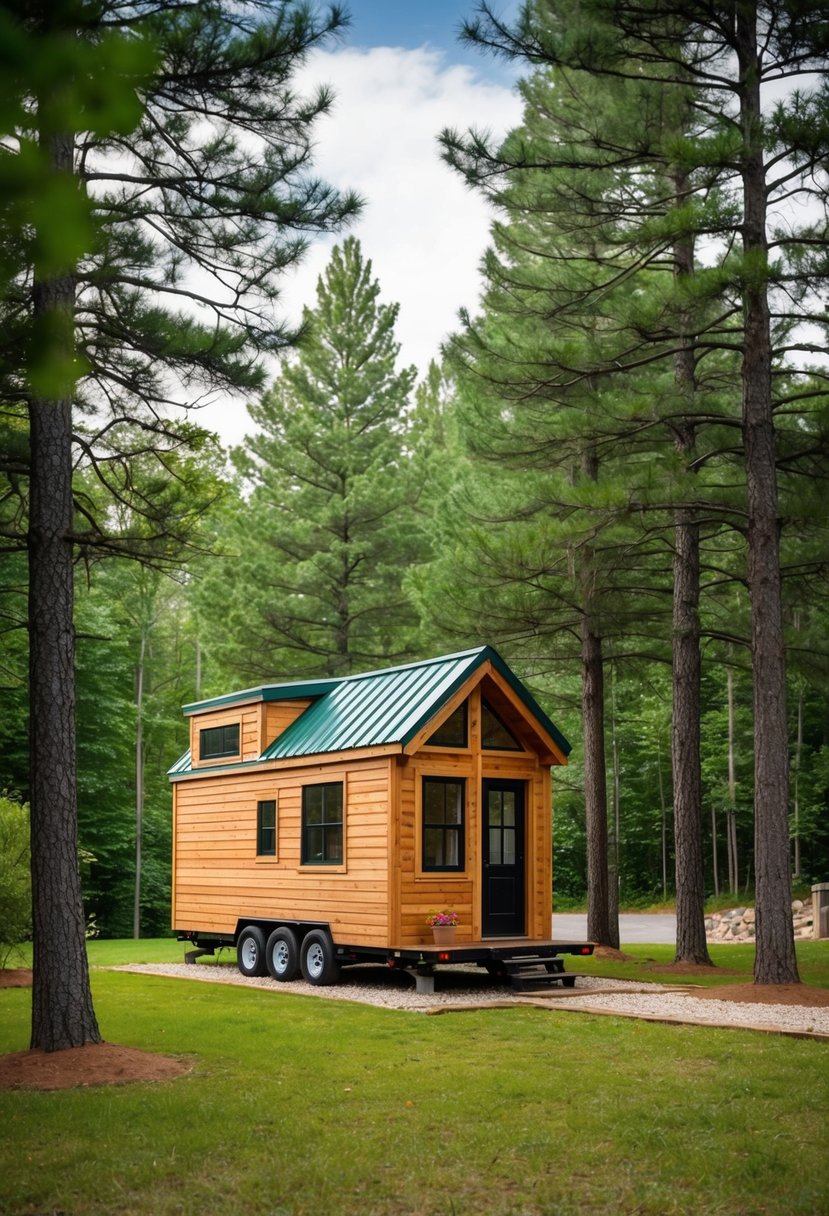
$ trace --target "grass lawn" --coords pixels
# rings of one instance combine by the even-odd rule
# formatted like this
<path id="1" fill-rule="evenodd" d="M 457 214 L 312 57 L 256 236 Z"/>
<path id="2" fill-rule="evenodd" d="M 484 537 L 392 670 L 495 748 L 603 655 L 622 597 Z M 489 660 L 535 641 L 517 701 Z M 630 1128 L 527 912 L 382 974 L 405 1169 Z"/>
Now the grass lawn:
<path id="1" fill-rule="evenodd" d="M 0 1213 L 157 1216 L 241 1213 L 251 1216 L 562 1216 L 585 1213 L 793 1216 L 829 1212 L 829 1050 L 825 1044 L 740 1031 L 658 1025 L 523 1008 L 471 1012 L 433 1018 L 319 998 L 96 970 L 92 973 L 96 1008 L 106 1040 L 190 1058 L 193 1071 L 177 1081 L 83 1090 L 0 1093 Z M 28 1044 L 29 992 L 0 990 L 0 1052 L 20 1050 Z M 179 943 L 90 943 L 91 963 L 182 958 Z M 824 952 L 809 965 L 827 982 L 829 952 Z M 640 947 L 660 964 L 669 961 L 670 948 Z M 604 963 L 605 974 L 646 966 Z M 742 947 L 722 947 L 732 965 Z"/>
<path id="2" fill-rule="evenodd" d="M 610 978 L 644 980 L 662 983 L 697 984 L 709 987 L 743 984 L 753 979 L 754 946 L 749 944 L 709 945 L 709 954 L 717 970 L 690 976 L 672 971 L 671 967 L 675 954 L 675 946 L 666 945 L 624 945 L 623 950 L 629 961 L 619 962 L 591 957 L 567 960 L 566 969 Z M 829 940 L 816 941 L 799 941 L 796 946 L 799 973 L 802 982 L 829 989 Z"/>

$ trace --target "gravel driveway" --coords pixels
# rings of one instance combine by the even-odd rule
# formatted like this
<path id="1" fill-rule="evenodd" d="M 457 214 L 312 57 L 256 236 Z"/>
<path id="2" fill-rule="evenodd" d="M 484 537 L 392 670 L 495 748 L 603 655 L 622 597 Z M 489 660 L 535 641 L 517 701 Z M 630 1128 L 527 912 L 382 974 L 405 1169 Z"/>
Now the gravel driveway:
<path id="1" fill-rule="evenodd" d="M 552 989 L 543 994 L 519 994 L 494 985 L 489 977 L 476 968 L 449 968 L 438 971 L 434 994 L 416 994 L 412 977 L 366 964 L 345 969 L 341 984 L 324 988 L 299 980 L 282 985 L 269 978 L 244 978 L 234 965 L 192 964 L 135 964 L 116 967 L 112 970 L 196 981 L 239 985 L 287 995 L 300 995 L 350 1001 L 410 1012 L 436 1014 L 475 1008 L 494 1008 L 528 1004 L 558 1012 L 579 1012 L 669 1022 L 761 1030 L 829 1040 L 829 1008 L 748 1003 L 699 998 L 689 989 L 579 976 L 573 989 Z"/>

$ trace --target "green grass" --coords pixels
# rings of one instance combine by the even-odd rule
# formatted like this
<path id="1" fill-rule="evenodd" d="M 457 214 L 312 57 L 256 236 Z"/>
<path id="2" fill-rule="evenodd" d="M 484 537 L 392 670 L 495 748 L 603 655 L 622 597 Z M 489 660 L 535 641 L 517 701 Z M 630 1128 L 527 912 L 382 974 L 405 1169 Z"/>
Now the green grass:
<path id="1" fill-rule="evenodd" d="M 96 1009 L 106 1040 L 186 1057 L 193 1071 L 174 1082 L 46 1093 L 0 1093 L 0 1211 L 6 1216 L 62 1213 L 66 1216 L 226 1216 L 579 1216 L 609 1212 L 647 1216 L 796 1216 L 829 1211 L 829 1157 L 820 1149 L 829 1131 L 829 1050 L 825 1044 L 736 1031 L 657 1025 L 526 1008 L 469 1012 L 431 1018 L 320 998 L 93 970 Z M 0 990 L 0 1052 L 23 1049 L 28 1038 L 29 994 L 26 990 Z M 91 942 L 92 963 L 182 957 L 179 944 Z M 637 947 L 638 964 L 605 964 L 606 968 L 643 966 L 646 956 L 665 963 L 671 948 Z M 818 949 L 813 964 L 825 977 L 829 959 Z M 732 960 L 743 947 L 720 948 Z"/>
<path id="2" fill-rule="evenodd" d="M 753 944 L 709 945 L 709 954 L 717 970 L 707 974 L 695 974 L 690 976 L 672 971 L 671 967 L 675 954 L 674 945 L 624 945 L 623 951 L 631 961 L 618 962 L 590 957 L 567 960 L 566 969 L 610 978 L 644 980 L 685 985 L 691 983 L 711 987 L 752 982 L 755 950 Z M 829 940 L 817 941 L 800 941 L 795 945 L 801 981 L 818 987 L 829 988 Z"/>

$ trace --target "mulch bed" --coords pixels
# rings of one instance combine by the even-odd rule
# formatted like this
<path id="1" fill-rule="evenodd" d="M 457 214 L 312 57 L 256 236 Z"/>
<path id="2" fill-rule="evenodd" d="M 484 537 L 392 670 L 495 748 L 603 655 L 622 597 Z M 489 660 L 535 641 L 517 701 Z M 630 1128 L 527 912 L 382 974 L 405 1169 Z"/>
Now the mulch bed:
<path id="1" fill-rule="evenodd" d="M 100 1043 L 48 1053 L 41 1050 L 30 1050 L 0 1056 L 0 1089 L 27 1089 L 52 1090 L 100 1085 L 113 1085 L 174 1079 L 190 1070 L 190 1064 L 178 1059 L 133 1048 L 105 1043 Z"/>
<path id="2" fill-rule="evenodd" d="M 30 987 L 32 984 L 32 973 L 30 969 L 0 969 L 0 988 Z"/>
<path id="3" fill-rule="evenodd" d="M 751 983 L 745 983 L 709 989 L 694 989 L 693 996 L 698 999 L 706 999 L 770 1005 L 793 1005 L 814 1008 L 829 1007 L 829 989 L 815 987 L 805 984 L 762 985 Z"/>

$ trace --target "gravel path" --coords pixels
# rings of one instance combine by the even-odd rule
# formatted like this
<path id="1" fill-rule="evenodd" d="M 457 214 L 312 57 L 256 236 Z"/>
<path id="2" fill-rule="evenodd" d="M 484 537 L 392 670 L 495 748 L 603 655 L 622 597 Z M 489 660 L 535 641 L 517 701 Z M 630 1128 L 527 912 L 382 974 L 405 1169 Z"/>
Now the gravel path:
<path id="1" fill-rule="evenodd" d="M 696 998 L 690 991 L 650 984 L 579 976 L 573 989 L 553 989 L 547 994 L 520 994 L 495 986 L 478 968 L 456 968 L 438 971 L 435 994 L 417 994 L 411 976 L 367 965 L 348 968 L 343 973 L 343 983 L 329 987 L 319 987 L 300 980 L 282 985 L 268 978 L 244 978 L 234 965 L 189 964 L 134 964 L 111 968 L 121 971 L 251 987 L 289 995 L 301 995 L 349 1001 L 411 1012 L 438 1013 L 477 1007 L 504 1007 L 529 1004 L 559 1011 L 594 1013 L 653 1020 L 772 1031 L 829 1040 L 829 1008 L 745 1003 Z"/>

